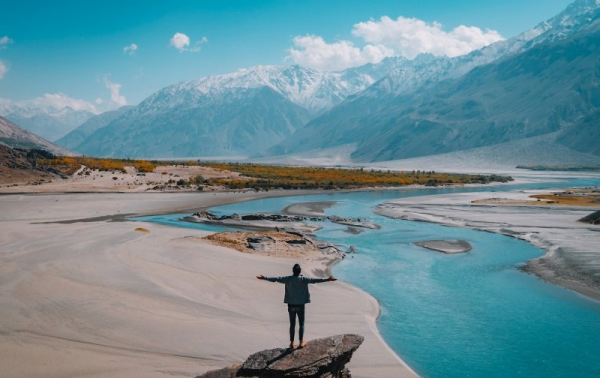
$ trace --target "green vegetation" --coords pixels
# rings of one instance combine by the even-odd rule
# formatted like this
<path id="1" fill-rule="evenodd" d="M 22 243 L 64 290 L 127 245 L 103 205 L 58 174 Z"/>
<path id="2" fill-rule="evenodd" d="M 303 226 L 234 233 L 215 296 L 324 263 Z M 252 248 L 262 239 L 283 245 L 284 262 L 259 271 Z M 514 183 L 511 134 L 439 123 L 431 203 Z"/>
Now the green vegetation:
<path id="1" fill-rule="evenodd" d="M 439 173 L 433 171 L 391 172 L 393 171 L 366 170 L 362 168 L 354 169 L 307 167 L 277 166 L 253 164 L 203 162 L 202 165 L 208 166 L 218 169 L 236 172 L 252 180 L 232 179 L 212 179 L 210 182 L 233 189 L 246 188 L 251 187 L 257 189 L 279 188 L 288 189 L 313 189 L 317 188 L 330 189 L 345 189 L 367 187 L 395 187 L 416 184 L 431 186 L 458 184 L 486 184 L 494 181 L 499 182 L 505 182 L 512 181 L 512 177 L 457 174 Z"/>
<path id="2" fill-rule="evenodd" d="M 187 179 L 180 179 L 174 183 L 178 186 L 204 185 L 219 186 L 231 189 L 244 189 L 267 190 L 276 188 L 291 189 L 348 189 L 368 187 L 395 187 L 418 184 L 428 186 L 450 185 L 457 184 L 487 184 L 493 182 L 504 182 L 513 181 L 511 177 L 492 175 L 477 175 L 442 173 L 431 171 L 384 171 L 360 168 L 347 169 L 341 168 L 304 167 L 251 164 L 191 161 L 183 162 L 134 160 L 126 159 L 102 159 L 83 157 L 59 157 L 54 159 L 39 159 L 38 164 L 50 166 L 67 174 L 72 174 L 84 165 L 93 170 L 125 172 L 125 166 L 134 166 L 138 172 L 153 172 L 156 167 L 172 165 L 197 166 L 209 167 L 223 171 L 236 172 L 241 175 L 223 175 L 224 177 L 206 179 L 200 175 Z"/>

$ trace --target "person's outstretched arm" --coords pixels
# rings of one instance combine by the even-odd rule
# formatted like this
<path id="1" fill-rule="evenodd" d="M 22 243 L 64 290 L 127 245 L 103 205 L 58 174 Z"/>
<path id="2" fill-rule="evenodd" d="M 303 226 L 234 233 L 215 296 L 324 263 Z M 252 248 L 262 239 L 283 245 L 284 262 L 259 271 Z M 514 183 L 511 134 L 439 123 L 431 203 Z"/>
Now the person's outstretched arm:
<path id="1" fill-rule="evenodd" d="M 321 279 L 319 278 L 314 278 L 306 277 L 306 280 L 307 278 L 309 284 L 319 283 L 337 281 L 337 279 L 332 276 L 329 276 L 331 277 Z"/>
<path id="2" fill-rule="evenodd" d="M 266 277 L 262 275 L 260 275 L 255 278 L 262 280 L 266 280 L 271 282 L 286 283 L 288 279 L 288 276 L 270 277 Z"/>

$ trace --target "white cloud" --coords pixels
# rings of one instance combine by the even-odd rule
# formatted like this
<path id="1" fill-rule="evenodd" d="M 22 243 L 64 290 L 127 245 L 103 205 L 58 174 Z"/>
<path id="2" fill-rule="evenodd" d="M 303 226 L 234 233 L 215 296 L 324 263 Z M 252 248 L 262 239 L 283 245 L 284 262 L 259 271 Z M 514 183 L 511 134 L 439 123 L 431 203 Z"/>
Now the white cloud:
<path id="1" fill-rule="evenodd" d="M 170 40 L 170 45 L 174 47 L 181 52 L 189 51 L 190 52 L 199 52 L 202 45 L 208 42 L 208 39 L 205 37 L 203 37 L 199 40 L 190 48 L 191 40 L 185 33 L 176 32 Z"/>
<path id="2" fill-rule="evenodd" d="M 332 43 L 325 42 L 322 37 L 310 35 L 305 36 L 298 36 L 293 39 L 294 47 L 288 50 L 289 58 L 298 64 L 320 70 L 329 70 L 333 71 L 366 64 L 369 63 L 377 63 L 386 57 L 394 55 L 394 51 L 386 46 L 380 44 L 374 45 L 370 44 L 360 48 L 355 46 L 352 42 L 344 40 Z"/>
<path id="3" fill-rule="evenodd" d="M 16 104 L 24 105 L 23 106 L 40 108 L 47 111 L 58 111 L 63 109 L 69 107 L 77 111 L 85 110 L 96 114 L 99 112 L 94 105 L 84 100 L 72 98 L 60 92 L 52 94 L 44 94 L 43 96 L 30 100 L 22 101 Z"/>
<path id="4" fill-rule="evenodd" d="M 8 71 L 8 68 L 5 63 L 1 60 L 0 61 L 0 81 Z"/>
<path id="5" fill-rule="evenodd" d="M 138 45 L 134 43 L 124 47 L 123 49 L 123 53 L 126 54 L 131 55 L 135 55 L 135 54 L 138 49 Z"/>
<path id="6" fill-rule="evenodd" d="M 14 42 L 13 39 L 12 39 L 5 35 L 1 38 L 0 39 L 0 49 L 6 49 L 8 45 L 13 43 Z"/>
<path id="7" fill-rule="evenodd" d="M 70 108 L 76 111 L 88 111 L 95 114 L 98 114 L 103 111 L 115 109 L 127 104 L 126 98 L 120 94 L 121 84 L 113 83 L 109 80 L 109 75 L 106 75 L 103 79 L 104 86 L 110 91 L 110 101 L 106 101 L 100 97 L 96 98 L 93 103 L 80 99 L 73 98 L 61 92 L 53 93 L 47 93 L 42 96 L 32 99 L 20 101 L 13 101 L 6 99 L 0 99 L 0 105 L 9 106 L 14 106 L 18 108 L 29 109 L 39 109 L 49 114 L 55 114 L 59 113 L 66 108 Z"/>
<path id="8" fill-rule="evenodd" d="M 361 39 L 365 44 L 361 47 L 348 40 L 343 40 L 331 43 L 324 41 L 322 37 L 313 35 L 297 36 L 293 39 L 294 46 L 288 50 L 288 59 L 298 64 L 321 70 L 338 70 L 363 65 L 367 63 L 376 63 L 389 56 L 398 55 L 411 59 L 422 53 L 429 53 L 439 56 L 445 55 L 451 57 L 462 55 L 504 39 L 497 31 L 461 25 L 448 32 L 444 31 L 441 24 L 437 22 L 430 23 L 414 18 L 399 17 L 395 20 L 383 15 L 379 20 L 372 20 L 355 24 L 352 31 L 353 35 Z"/>
<path id="9" fill-rule="evenodd" d="M 395 20 L 383 15 L 378 21 L 372 20 L 355 24 L 352 33 L 356 36 L 361 38 L 368 43 L 381 44 L 394 50 L 397 55 L 401 55 L 411 59 L 421 53 L 429 53 L 440 56 L 445 55 L 451 57 L 462 55 L 504 39 L 497 31 L 486 29 L 485 31 L 477 27 L 469 27 L 461 25 L 448 32 L 444 31 L 441 24 L 437 22 L 430 23 L 414 18 L 399 17 Z"/>
<path id="10" fill-rule="evenodd" d="M 186 35 L 182 33 L 178 32 L 174 34 L 174 35 L 170 40 L 170 45 L 171 45 L 181 52 L 185 51 L 189 48 L 190 42 L 190 38 Z"/>
<path id="11" fill-rule="evenodd" d="M 208 43 L 208 39 L 207 38 L 203 36 L 200 40 L 196 42 L 192 48 L 191 47 L 190 52 L 198 52 L 201 50 L 201 46 L 206 43 Z"/>
<path id="12" fill-rule="evenodd" d="M 125 97 L 120 94 L 121 84 L 111 82 L 109 79 L 109 75 L 105 75 L 103 81 L 105 86 L 110 92 L 111 103 L 117 107 L 121 107 L 122 106 L 127 105 L 127 101 Z"/>

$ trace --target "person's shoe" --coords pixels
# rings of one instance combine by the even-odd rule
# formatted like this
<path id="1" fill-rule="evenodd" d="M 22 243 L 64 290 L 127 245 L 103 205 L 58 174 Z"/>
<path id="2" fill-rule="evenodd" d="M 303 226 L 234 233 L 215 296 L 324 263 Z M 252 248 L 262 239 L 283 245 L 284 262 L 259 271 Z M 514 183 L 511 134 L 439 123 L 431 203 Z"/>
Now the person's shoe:
<path id="1" fill-rule="evenodd" d="M 289 346 L 289 349 L 295 349 L 295 345 L 292 341 Z"/>
<path id="2" fill-rule="evenodd" d="M 303 348 L 307 346 L 307 342 L 305 341 L 301 341 L 299 345 L 299 348 Z"/>

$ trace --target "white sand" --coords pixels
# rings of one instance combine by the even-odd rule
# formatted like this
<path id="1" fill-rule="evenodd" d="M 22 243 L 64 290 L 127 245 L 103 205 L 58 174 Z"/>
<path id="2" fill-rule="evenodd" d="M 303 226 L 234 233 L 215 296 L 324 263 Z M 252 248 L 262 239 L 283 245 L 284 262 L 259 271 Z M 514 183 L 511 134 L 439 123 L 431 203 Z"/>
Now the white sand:
<path id="1" fill-rule="evenodd" d="M 517 203 L 531 200 L 530 195 L 550 193 L 554 191 L 533 191 L 489 192 L 450 194 L 421 197 L 413 197 L 394 200 L 379 206 L 375 211 L 380 214 L 402 219 L 431 222 L 460 227 L 465 227 L 508 235 L 527 241 L 548 251 L 544 257 L 527 263 L 526 269 L 551 282 L 567 287 L 600 302 L 600 287 L 598 279 L 600 275 L 600 226 L 582 223 L 576 221 L 597 210 L 595 208 L 540 205 L 541 206 L 492 205 L 493 201 L 475 203 L 471 202 L 493 198 L 499 198 Z"/>
<path id="2" fill-rule="evenodd" d="M 82 167 L 70 177 L 63 179 L 56 177 L 39 185 L 32 182 L 34 180 L 12 180 L 8 183 L 0 186 L 0 193 L 48 193 L 119 192 L 174 191 L 196 191 L 196 185 L 189 187 L 178 186 L 176 182 L 181 179 L 187 180 L 200 176 L 206 179 L 215 178 L 241 178 L 240 173 L 199 166 L 169 165 L 157 167 L 153 172 L 141 173 L 131 166 L 124 167 L 127 172 L 90 170 Z M 208 187 L 207 190 L 216 189 L 216 187 Z"/>
<path id="3" fill-rule="evenodd" d="M 160 213 L 266 196 L 268 194 L 198 193 L 172 193 L 113 194 L 17 195 L 0 196 L 0 375 L 5 377 L 192 377 L 205 371 L 241 361 L 257 350 L 287 346 L 287 313 L 283 302 L 283 286 L 254 279 L 257 274 L 274 275 L 288 274 L 294 261 L 246 254 L 209 244 L 195 237 L 208 234 L 202 231 L 173 228 L 154 224 L 104 221 L 68 224 L 43 222 L 86 218 L 129 213 Z M 307 335 L 308 339 L 343 333 L 357 333 L 366 337 L 365 342 L 355 355 L 350 365 L 355 377 L 412 377 L 416 376 L 381 340 L 375 325 L 379 309 L 377 302 L 367 294 L 343 282 L 318 284 L 312 287 L 313 303 L 307 306 Z M 301 261 L 307 274 L 322 267 L 319 261 Z M 139 226 L 149 229 L 149 234 L 133 230 Z"/>

